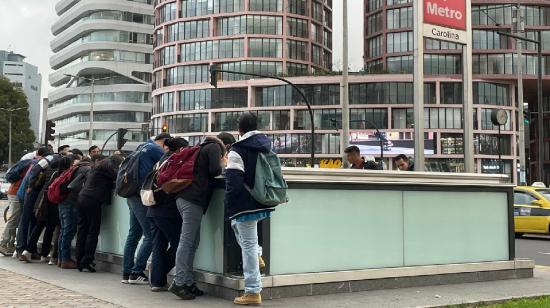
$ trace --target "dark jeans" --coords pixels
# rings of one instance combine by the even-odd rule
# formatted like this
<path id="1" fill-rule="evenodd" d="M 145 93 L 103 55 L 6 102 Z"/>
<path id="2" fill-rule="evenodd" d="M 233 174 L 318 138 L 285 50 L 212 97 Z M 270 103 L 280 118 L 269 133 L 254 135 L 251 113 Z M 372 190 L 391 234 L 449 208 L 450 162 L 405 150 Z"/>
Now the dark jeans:
<path id="1" fill-rule="evenodd" d="M 151 218 L 151 230 L 153 243 L 152 258 L 150 281 L 152 286 L 161 287 L 167 285 L 167 275 L 175 265 L 176 252 L 179 244 L 182 223 L 181 219 L 175 218 L 165 218 L 157 217 L 155 218 Z"/>
<path id="2" fill-rule="evenodd" d="M 102 204 L 92 200 L 79 200 L 79 203 L 78 207 L 80 216 L 78 225 L 78 229 L 76 247 L 76 261 L 81 267 L 85 267 L 93 262 L 97 246 L 101 223 Z"/>
<path id="3" fill-rule="evenodd" d="M 178 210 L 179 211 L 183 221 L 178 248 L 176 254 L 176 271 L 174 279 L 176 285 L 181 286 L 185 285 L 189 286 L 194 283 L 193 270 L 193 265 L 196 251 L 200 242 L 200 230 L 203 213 L 203 208 L 200 206 L 187 201 L 179 197 L 176 202 Z"/>
<path id="4" fill-rule="evenodd" d="M 140 197 L 138 195 L 127 198 L 127 202 L 130 212 L 130 226 L 124 249 L 123 266 L 123 273 L 129 274 L 142 272 L 146 269 L 147 261 L 152 251 L 151 232 L 150 219 L 146 217 L 147 209 L 142 203 Z M 136 255 L 137 246 L 143 235 L 143 241 Z"/>
<path id="5" fill-rule="evenodd" d="M 35 203 L 40 192 L 35 190 L 31 190 L 26 193 L 22 209 L 22 213 L 20 222 L 18 227 L 16 239 L 17 244 L 15 249 L 20 253 L 27 249 L 27 245 L 30 234 L 36 223 L 36 219 L 33 212 Z"/>
<path id="6" fill-rule="evenodd" d="M 59 218 L 58 209 L 56 204 L 47 204 L 48 207 L 47 212 L 46 220 L 38 220 L 34 228 L 33 229 L 27 245 L 27 250 L 32 253 L 37 253 L 37 243 L 42 232 L 45 229 L 43 237 L 43 240 L 41 252 L 41 256 L 47 257 L 50 251 L 52 244 L 53 235 L 55 230 L 59 223 Z"/>
<path id="7" fill-rule="evenodd" d="M 71 255 L 71 244 L 76 232 L 78 221 L 78 210 L 76 206 L 69 203 L 61 202 L 58 206 L 59 211 L 60 225 L 60 229 L 58 253 L 58 257 L 60 261 L 66 262 L 71 260 L 70 253 Z"/>

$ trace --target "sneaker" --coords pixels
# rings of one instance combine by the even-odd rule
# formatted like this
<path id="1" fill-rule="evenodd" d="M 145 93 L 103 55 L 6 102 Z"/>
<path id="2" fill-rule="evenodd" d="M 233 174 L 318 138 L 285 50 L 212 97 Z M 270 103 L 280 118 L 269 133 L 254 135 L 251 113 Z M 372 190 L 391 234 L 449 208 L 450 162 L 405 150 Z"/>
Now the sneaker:
<path id="1" fill-rule="evenodd" d="M 262 301 L 261 299 L 261 295 L 259 293 L 255 294 L 250 293 L 246 293 L 242 296 L 234 299 L 234 304 L 241 305 L 260 305 Z"/>
<path id="2" fill-rule="evenodd" d="M 178 286 L 174 281 L 169 288 L 168 291 L 169 291 L 184 300 L 194 300 L 197 296 L 191 291 L 191 287 L 183 285 L 184 286 Z"/>
<path id="3" fill-rule="evenodd" d="M 195 283 L 194 283 L 189 287 L 191 292 L 192 293 L 196 296 L 200 296 L 204 295 L 204 292 L 197 287 Z"/>
<path id="4" fill-rule="evenodd" d="M 130 283 L 129 282 L 129 278 L 130 274 L 124 273 L 123 274 L 122 278 L 123 277 L 121 281 L 121 283 L 126 284 Z"/>
<path id="5" fill-rule="evenodd" d="M 152 286 L 151 289 L 152 292 L 164 292 L 168 291 L 168 286 L 167 285 L 160 287 L 156 286 Z"/>
<path id="6" fill-rule="evenodd" d="M 11 256 L 13 254 L 14 250 L 10 249 L 7 244 L 1 244 L 0 247 L 0 254 L 4 255 L 5 256 Z"/>
<path id="7" fill-rule="evenodd" d="M 149 281 L 147 276 L 143 273 L 137 273 L 133 274 L 130 274 L 128 281 L 129 284 L 140 285 L 144 285 L 149 284 Z"/>
<path id="8" fill-rule="evenodd" d="M 29 251 L 25 250 L 20 254 L 20 260 L 25 262 L 30 263 L 32 262 L 32 255 Z"/>
<path id="9" fill-rule="evenodd" d="M 46 257 L 41 256 L 40 259 L 39 263 L 40 262 L 41 263 L 48 263 L 49 261 L 50 260 Z"/>
<path id="10" fill-rule="evenodd" d="M 16 251 L 14 251 L 12 255 L 12 258 L 17 259 L 19 258 L 19 253 Z"/>
<path id="11" fill-rule="evenodd" d="M 48 264 L 49 265 L 57 265 L 57 259 L 55 258 L 50 257 Z"/>

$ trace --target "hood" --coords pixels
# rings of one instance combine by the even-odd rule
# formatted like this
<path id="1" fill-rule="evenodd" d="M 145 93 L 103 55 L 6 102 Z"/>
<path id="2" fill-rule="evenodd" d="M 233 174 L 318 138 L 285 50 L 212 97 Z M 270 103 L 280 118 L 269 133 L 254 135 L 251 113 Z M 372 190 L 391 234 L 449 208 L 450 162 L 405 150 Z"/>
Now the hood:
<path id="1" fill-rule="evenodd" d="M 240 140 L 235 143 L 235 145 L 255 151 L 260 152 L 267 152 L 271 151 L 272 147 L 272 140 L 267 137 L 266 135 L 259 131 L 252 131 L 243 135 Z"/>

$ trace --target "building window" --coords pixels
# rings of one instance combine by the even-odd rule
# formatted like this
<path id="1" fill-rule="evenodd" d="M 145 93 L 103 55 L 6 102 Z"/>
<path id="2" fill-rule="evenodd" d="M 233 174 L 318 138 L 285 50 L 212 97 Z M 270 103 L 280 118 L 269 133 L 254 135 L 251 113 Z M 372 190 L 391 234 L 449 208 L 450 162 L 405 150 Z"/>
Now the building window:
<path id="1" fill-rule="evenodd" d="M 308 16 L 307 1 L 308 0 L 288 0 L 288 11 L 293 14 L 303 15 L 304 16 Z"/>
<path id="2" fill-rule="evenodd" d="M 357 104 L 413 104 L 413 83 L 409 82 L 381 82 L 377 83 L 350 84 L 349 88 L 350 96 L 350 104 L 354 105 Z"/>
<path id="3" fill-rule="evenodd" d="M 288 53 L 288 57 L 291 59 L 306 61 L 308 60 L 308 43 L 306 42 L 290 40 L 287 40 Z"/>
<path id="4" fill-rule="evenodd" d="M 487 49 L 491 50 L 496 49 L 509 49 L 508 41 L 509 42 L 508 38 L 504 36 L 500 36 L 497 31 L 473 30 L 473 49 L 483 49 L 487 50 Z"/>
<path id="5" fill-rule="evenodd" d="M 244 0 L 182 0 L 181 3 L 181 17 L 187 17 L 200 16 L 212 14 L 238 12 L 243 11 L 244 7 Z"/>
<path id="6" fill-rule="evenodd" d="M 387 52 L 390 53 L 408 52 L 413 50 L 413 44 L 414 40 L 412 30 L 407 32 L 403 32 L 389 33 L 387 35 Z"/>
<path id="7" fill-rule="evenodd" d="M 323 109 L 319 110 L 313 110 L 313 114 L 315 126 L 316 129 L 330 130 L 339 129 L 341 128 L 341 110 L 337 109 Z M 294 125 L 294 130 L 302 130 L 311 129 L 311 122 L 308 110 L 296 110 Z"/>
<path id="8" fill-rule="evenodd" d="M 383 30 L 383 18 L 382 13 L 376 13 L 378 14 L 374 14 L 367 17 L 367 35 L 370 35 Z"/>
<path id="9" fill-rule="evenodd" d="M 308 25 L 307 20 L 296 18 L 288 17 L 287 19 L 288 31 L 288 35 L 296 37 L 307 38 L 308 38 Z"/>
<path id="10" fill-rule="evenodd" d="M 282 73 L 282 62 L 266 61 L 240 61 L 236 62 L 227 62 L 216 65 L 219 69 L 224 70 L 246 73 L 258 74 L 270 76 L 276 76 Z M 238 74 L 226 73 L 219 73 L 218 76 L 218 80 L 222 81 L 243 80 L 254 78 L 253 76 L 242 75 Z"/>
<path id="11" fill-rule="evenodd" d="M 392 128 L 395 129 L 409 129 L 413 128 L 414 118 L 414 112 L 412 108 L 401 108 L 399 109 L 392 109 Z"/>
<path id="12" fill-rule="evenodd" d="M 498 130 L 498 126 L 493 125 L 492 121 L 491 120 L 491 114 L 494 109 L 481 109 L 481 130 Z M 512 130 L 511 129 L 511 114 L 509 110 L 506 110 L 506 111 L 508 115 L 508 121 L 505 125 L 501 126 L 501 130 L 506 131 Z"/>
<path id="13" fill-rule="evenodd" d="M 425 121 L 424 125 L 426 129 L 462 129 L 462 109 L 458 108 L 425 108 L 424 111 L 425 113 L 424 117 Z"/>
<path id="14" fill-rule="evenodd" d="M 450 155 L 464 154 L 463 134 L 456 134 L 442 133 L 440 138 L 441 146 L 441 154 Z"/>
<path id="15" fill-rule="evenodd" d="M 223 131 L 238 131 L 238 119 L 243 112 L 239 111 L 237 112 L 226 112 L 214 113 L 213 117 L 212 130 L 216 132 Z"/>
<path id="16" fill-rule="evenodd" d="M 165 118 L 169 129 L 169 133 L 184 133 L 203 132 L 207 132 L 208 120 L 208 113 L 197 113 L 195 114 L 181 114 L 169 116 Z"/>
<path id="17" fill-rule="evenodd" d="M 261 11 L 278 12 L 282 12 L 283 2 L 282 0 L 249 0 L 249 10 L 252 11 Z"/>
<path id="18" fill-rule="evenodd" d="M 221 88 L 219 89 L 209 89 L 187 90 L 179 92 L 180 101 L 179 108 L 180 111 L 212 109 L 231 108 L 246 108 L 248 105 L 247 92 L 247 88 Z"/>
<path id="19" fill-rule="evenodd" d="M 210 33 L 210 25 L 209 20 L 199 20 L 193 21 L 181 22 L 166 26 L 166 34 L 167 42 L 171 42 L 175 41 L 186 40 L 209 37 Z"/>
<path id="20" fill-rule="evenodd" d="M 424 54 L 424 70 L 425 74 L 430 75 L 445 75 L 462 74 L 462 64 L 460 55 L 451 55 L 429 54 Z"/>
<path id="21" fill-rule="evenodd" d="M 410 28 L 413 26 L 413 8 L 409 6 L 410 7 L 399 8 L 397 9 L 387 10 L 387 29 L 391 29 Z"/>
<path id="22" fill-rule="evenodd" d="M 458 50 L 462 49 L 461 45 L 456 43 L 453 43 L 445 41 L 437 40 L 433 39 L 425 38 L 425 46 L 427 50 Z"/>
<path id="23" fill-rule="evenodd" d="M 475 134 L 475 154 L 492 155 L 498 155 L 499 149 L 499 139 L 498 135 L 480 134 Z M 501 137 L 500 150 L 502 155 L 511 155 L 511 142 L 510 135 L 502 135 Z"/>
<path id="24" fill-rule="evenodd" d="M 385 108 L 366 108 L 358 109 L 354 108 L 350 110 L 350 129 L 370 129 L 374 128 L 373 125 L 379 129 L 388 129 L 388 110 Z"/>
<path id="25" fill-rule="evenodd" d="M 157 10 L 158 16 L 158 23 L 160 24 L 173 20 L 177 18 L 177 11 L 176 4 L 175 2 L 173 3 L 169 3 L 163 6 L 159 9 Z"/>
<path id="26" fill-rule="evenodd" d="M 367 41 L 368 47 L 368 51 L 367 57 L 372 58 L 377 57 L 382 55 L 382 37 L 381 35 L 368 39 Z"/>
<path id="27" fill-rule="evenodd" d="M 306 106 L 306 105 L 301 95 L 293 88 L 287 85 L 276 86 L 261 88 L 256 88 L 256 106 L 260 107 L 287 106 Z M 298 85 L 302 90 L 312 105 L 340 105 L 340 97 L 339 85 L 335 84 L 324 84 L 322 85 Z"/>
<path id="28" fill-rule="evenodd" d="M 190 65 L 186 66 L 181 66 L 170 68 L 166 70 L 166 86 L 174 85 L 179 84 L 183 84 L 200 83 L 207 82 L 209 77 L 208 65 Z"/>
<path id="29" fill-rule="evenodd" d="M 462 83 L 446 82 L 442 82 L 440 85 L 440 102 L 443 104 L 463 104 L 463 92 Z"/>
<path id="30" fill-rule="evenodd" d="M 196 42 L 183 44 L 181 46 L 181 61 L 183 62 L 200 61 L 213 59 L 234 58 L 239 58 L 244 56 L 244 39 L 235 39 L 233 40 L 220 40 Z"/>
<path id="31" fill-rule="evenodd" d="M 311 135 L 307 133 L 303 133 L 299 134 L 278 134 L 268 135 L 273 141 L 273 151 L 278 154 L 309 154 L 311 150 Z M 315 137 L 314 150 L 316 154 L 340 154 L 340 134 L 315 134 L 314 139 Z"/>
<path id="32" fill-rule="evenodd" d="M 287 110 L 276 110 L 274 111 L 250 111 L 257 116 L 258 122 L 258 129 L 263 131 L 290 130 L 290 112 Z"/>
<path id="33" fill-rule="evenodd" d="M 387 69 L 388 73 L 406 74 L 410 74 L 413 73 L 413 57 L 414 56 L 411 55 L 407 56 L 391 57 L 387 57 Z"/>
<path id="34" fill-rule="evenodd" d="M 484 82 L 473 82 L 473 94 L 474 104 L 498 105 L 501 106 L 510 106 L 511 104 L 509 92 L 509 86 L 505 84 L 500 84 Z"/>
<path id="35" fill-rule="evenodd" d="M 248 52 L 248 56 L 251 57 L 277 58 L 282 58 L 282 39 L 254 38 L 249 39 Z"/>
<path id="36" fill-rule="evenodd" d="M 367 0 L 366 5 L 367 3 L 367 11 L 370 12 L 371 12 L 380 8 L 383 4 L 383 0 Z"/>
<path id="37" fill-rule="evenodd" d="M 241 16 L 219 18 L 217 21 L 217 36 L 223 36 L 253 34 L 280 35 L 282 34 L 282 17 L 270 16 L 245 15 Z"/>
<path id="38" fill-rule="evenodd" d="M 495 5 L 481 5 L 477 6 L 473 5 L 472 8 L 472 25 L 511 25 L 512 21 L 512 10 L 511 6 Z"/>
<path id="39" fill-rule="evenodd" d="M 290 76 L 304 76 L 309 75 L 309 72 L 308 65 L 304 64 L 302 64 L 287 62 L 287 75 Z"/>

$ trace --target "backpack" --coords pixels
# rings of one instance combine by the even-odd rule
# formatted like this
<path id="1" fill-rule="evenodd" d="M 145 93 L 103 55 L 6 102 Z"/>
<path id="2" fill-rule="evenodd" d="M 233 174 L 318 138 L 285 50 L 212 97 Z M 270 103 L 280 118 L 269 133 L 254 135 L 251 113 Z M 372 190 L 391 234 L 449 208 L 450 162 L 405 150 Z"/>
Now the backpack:
<path id="1" fill-rule="evenodd" d="M 53 181 L 49 186 L 47 190 L 47 197 L 50 202 L 54 204 L 58 204 L 64 200 L 65 200 L 69 193 L 67 186 L 71 181 L 72 177 L 74 173 L 80 166 L 72 166 L 63 172 L 56 178 Z"/>
<path id="2" fill-rule="evenodd" d="M 171 155 L 159 170 L 157 178 L 157 186 L 162 188 L 167 193 L 177 193 L 187 188 L 192 182 L 195 163 L 199 152 L 201 148 L 200 146 L 195 146 L 193 147 L 188 147 L 183 149 L 179 152 Z"/>
<path id="3" fill-rule="evenodd" d="M 127 198 L 135 195 L 139 193 L 141 186 L 139 179 L 139 165 L 140 167 L 139 159 L 143 150 L 147 144 L 145 144 L 138 147 L 137 150 L 124 159 L 119 168 L 116 180 L 115 186 L 115 190 L 118 195 L 124 198 Z"/>
<path id="4" fill-rule="evenodd" d="M 18 162 L 9 169 L 6 174 L 5 177 L 8 182 L 13 184 L 20 180 L 24 177 L 25 173 L 32 162 L 31 158 L 28 160 L 22 160 Z"/>
<path id="5" fill-rule="evenodd" d="M 157 187 L 156 180 L 160 168 L 158 162 L 151 172 L 147 175 L 143 184 L 140 191 L 140 196 L 143 206 L 153 206 L 157 204 L 154 194 L 162 189 Z"/>
<path id="6" fill-rule="evenodd" d="M 254 188 L 250 189 L 245 183 L 245 187 L 254 199 L 259 203 L 267 207 L 273 207 L 288 202 L 287 190 L 288 186 L 282 175 L 280 160 L 274 152 L 271 151 L 266 153 L 262 152 L 258 153 L 256 166 Z"/>

